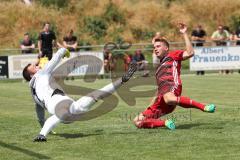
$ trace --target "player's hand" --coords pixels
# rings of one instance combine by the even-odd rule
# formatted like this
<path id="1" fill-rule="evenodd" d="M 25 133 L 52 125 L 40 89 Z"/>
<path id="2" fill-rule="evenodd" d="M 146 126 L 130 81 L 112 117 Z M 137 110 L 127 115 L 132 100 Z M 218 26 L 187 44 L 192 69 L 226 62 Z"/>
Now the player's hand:
<path id="1" fill-rule="evenodd" d="M 40 134 L 35 138 L 34 138 L 33 142 L 46 142 L 47 140 L 45 136 Z"/>
<path id="2" fill-rule="evenodd" d="M 178 25 L 179 31 L 183 34 L 187 32 L 187 28 L 186 24 L 185 24 L 181 22 L 179 22 Z"/>

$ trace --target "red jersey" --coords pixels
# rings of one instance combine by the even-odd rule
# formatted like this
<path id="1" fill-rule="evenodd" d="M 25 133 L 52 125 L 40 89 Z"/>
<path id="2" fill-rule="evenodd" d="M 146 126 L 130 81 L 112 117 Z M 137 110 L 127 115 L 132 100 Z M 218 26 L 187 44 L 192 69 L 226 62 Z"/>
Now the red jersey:
<path id="1" fill-rule="evenodd" d="M 175 93 L 175 89 L 176 90 L 183 85 L 182 84 L 180 76 L 181 66 L 181 62 L 183 59 L 183 50 L 177 50 L 169 52 L 162 60 L 161 60 L 156 72 L 156 74 L 155 74 L 158 87 L 158 94 L 162 94 L 162 95 L 168 92 L 172 92 Z"/>

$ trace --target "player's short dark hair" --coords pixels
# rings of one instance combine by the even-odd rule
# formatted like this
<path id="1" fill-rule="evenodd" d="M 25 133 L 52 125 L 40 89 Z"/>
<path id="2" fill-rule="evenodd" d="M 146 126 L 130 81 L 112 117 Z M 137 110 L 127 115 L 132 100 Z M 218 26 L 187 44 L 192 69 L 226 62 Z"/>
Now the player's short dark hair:
<path id="1" fill-rule="evenodd" d="M 155 39 L 154 42 L 161 42 L 164 43 L 169 49 L 169 44 L 167 40 L 165 39 Z"/>
<path id="2" fill-rule="evenodd" d="M 24 68 L 22 74 L 24 78 L 26 81 L 30 81 L 32 77 L 31 76 L 31 75 L 28 70 L 28 67 L 32 64 L 27 64 Z"/>

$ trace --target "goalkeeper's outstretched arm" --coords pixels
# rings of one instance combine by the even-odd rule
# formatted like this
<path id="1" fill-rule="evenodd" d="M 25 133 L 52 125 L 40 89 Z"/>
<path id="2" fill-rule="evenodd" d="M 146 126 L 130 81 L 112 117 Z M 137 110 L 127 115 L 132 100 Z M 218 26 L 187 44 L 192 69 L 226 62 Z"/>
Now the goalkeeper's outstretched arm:
<path id="1" fill-rule="evenodd" d="M 64 56 L 68 57 L 70 56 L 70 52 L 66 49 L 64 48 L 60 48 L 53 57 L 46 65 L 43 70 L 44 73 L 51 73 L 54 69 L 59 63 Z"/>

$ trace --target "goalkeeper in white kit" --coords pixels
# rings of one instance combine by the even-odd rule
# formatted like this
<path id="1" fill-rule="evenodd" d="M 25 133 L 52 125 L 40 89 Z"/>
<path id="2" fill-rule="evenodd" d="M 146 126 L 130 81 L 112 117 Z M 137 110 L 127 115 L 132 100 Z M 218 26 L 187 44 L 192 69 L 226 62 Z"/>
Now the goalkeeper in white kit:
<path id="1" fill-rule="evenodd" d="M 52 85 L 52 74 L 54 70 L 61 60 L 61 58 L 70 56 L 70 52 L 64 48 L 60 48 L 49 62 L 45 66 L 42 70 L 34 64 L 28 64 L 23 70 L 23 76 L 25 80 L 30 81 L 29 83 L 31 90 L 32 95 L 35 102 L 47 110 L 51 115 L 45 122 L 38 136 L 33 140 L 38 142 L 47 141 L 46 136 L 58 123 L 63 122 L 71 122 L 78 119 L 77 118 L 82 115 L 79 114 L 89 111 L 91 107 L 99 100 L 110 95 L 118 88 L 123 84 L 129 80 L 137 69 L 137 65 L 134 63 L 131 64 L 128 71 L 121 78 L 114 82 L 109 84 L 104 87 L 89 94 L 83 97 L 76 101 L 66 95 L 65 94 L 60 87 Z"/>

